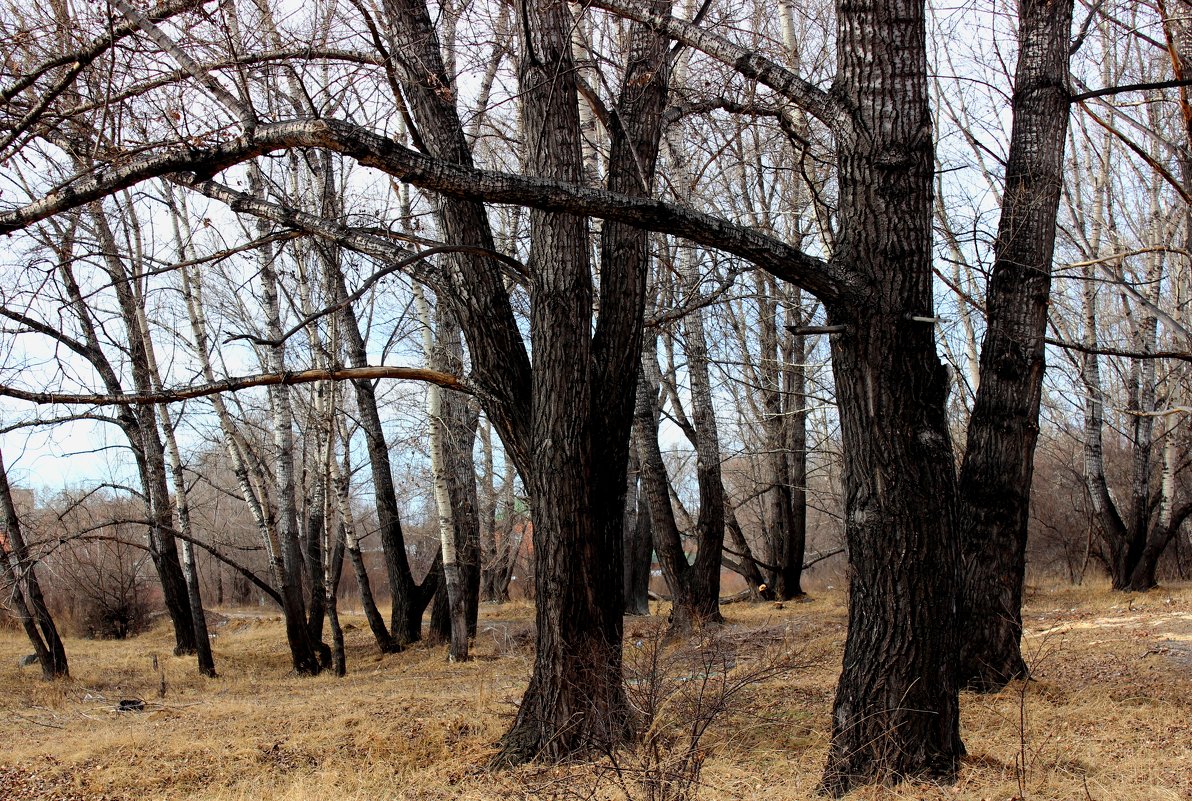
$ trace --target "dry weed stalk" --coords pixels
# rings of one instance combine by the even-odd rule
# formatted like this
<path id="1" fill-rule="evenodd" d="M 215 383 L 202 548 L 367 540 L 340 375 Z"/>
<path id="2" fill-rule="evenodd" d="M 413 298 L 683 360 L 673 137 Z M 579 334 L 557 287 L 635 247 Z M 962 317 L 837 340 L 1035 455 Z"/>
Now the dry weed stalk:
<path id="1" fill-rule="evenodd" d="M 806 665 L 799 651 L 793 649 L 785 639 L 778 643 L 756 643 L 748 639 L 714 635 L 676 642 L 667 636 L 666 626 L 659 624 L 630 637 L 625 647 L 624 664 L 626 691 L 633 716 L 633 739 L 618 747 L 607 746 L 619 740 L 608 737 L 594 749 L 601 757 L 589 763 L 539 771 L 526 789 L 527 798 L 589 800 L 615 797 L 630 801 L 693 801 L 700 796 L 703 766 L 714 747 L 707 736 L 712 727 L 748 707 L 746 696 L 764 683 Z"/>

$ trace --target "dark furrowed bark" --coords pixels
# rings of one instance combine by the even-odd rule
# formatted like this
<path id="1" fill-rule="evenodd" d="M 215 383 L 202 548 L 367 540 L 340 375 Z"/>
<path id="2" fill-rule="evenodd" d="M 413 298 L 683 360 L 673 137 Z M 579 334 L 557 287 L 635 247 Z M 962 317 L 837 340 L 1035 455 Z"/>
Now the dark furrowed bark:
<path id="1" fill-rule="evenodd" d="M 843 442 L 846 527 L 850 569 L 849 628 L 833 712 L 832 738 L 821 789 L 838 797 L 861 783 L 917 778 L 948 781 L 954 779 L 963 749 L 959 734 L 956 619 L 959 550 L 955 535 L 955 480 L 951 442 L 945 414 L 947 376 L 936 355 L 933 324 L 912 318 L 932 318 L 932 125 L 928 101 L 925 15 L 922 3 L 911 0 L 863 0 L 838 8 L 836 90 L 852 110 L 852 123 L 838 134 L 839 228 L 834 261 L 855 271 L 867 288 L 844 303 L 827 303 L 830 324 L 846 326 L 831 342 Z"/>
<path id="2" fill-rule="evenodd" d="M 960 619 L 963 632 L 959 668 L 962 684 L 992 692 L 1028 672 L 1020 650 L 1021 610 L 1034 450 L 1038 432 L 1051 273 L 1069 108 L 1068 95 L 1069 40 L 1073 0 L 1024 0 L 1020 7 L 1019 52 L 1013 103 L 1014 115 L 998 239 L 986 300 L 988 324 L 981 352 L 980 382 L 970 422 L 959 487 L 963 577 Z"/>
<path id="3" fill-rule="evenodd" d="M 622 533 L 629 435 L 634 403 L 633 374 L 641 354 L 648 239 L 642 232 L 622 226 L 606 226 L 602 233 L 600 317 L 591 337 L 592 284 L 583 220 L 565 215 L 535 212 L 531 215 L 534 274 L 531 318 L 535 366 L 533 380 L 533 466 L 528 476 L 534 519 L 537 614 L 537 652 L 533 674 L 516 721 L 503 740 L 499 761 L 516 762 L 531 758 L 557 759 L 614 746 L 629 735 L 629 711 L 621 681 L 622 593 Z M 578 111 L 570 50 L 569 13 L 561 2 L 540 7 L 524 2 L 525 35 L 522 74 L 529 169 L 545 178 L 577 183 L 582 177 Z M 667 92 L 667 46 L 662 38 L 635 31 L 624 89 L 617 110 L 609 168 L 609 186 L 636 195 L 649 194 L 660 133 L 661 109 Z"/>
<path id="4" fill-rule="evenodd" d="M 531 211 L 531 263 L 535 265 L 530 316 L 534 368 L 532 378 L 531 466 L 527 478 L 533 513 L 536 595 L 536 657 L 531 679 L 512 727 L 502 739 L 498 760 L 512 764 L 537 757 L 553 761 L 617 744 L 628 735 L 628 709 L 621 681 L 620 519 L 623 507 L 618 504 L 616 538 L 610 545 L 590 503 L 604 478 L 594 449 L 591 314 L 593 295 L 585 219 L 569 215 Z M 571 14 L 561 1 L 540 4 L 523 1 L 518 9 L 524 22 L 520 76 L 528 169 L 535 174 L 576 183 L 582 181 L 580 126 L 570 38 Z M 618 475 L 614 498 L 624 493 L 624 472 Z M 611 589 L 607 580 L 610 569 L 617 578 Z"/>

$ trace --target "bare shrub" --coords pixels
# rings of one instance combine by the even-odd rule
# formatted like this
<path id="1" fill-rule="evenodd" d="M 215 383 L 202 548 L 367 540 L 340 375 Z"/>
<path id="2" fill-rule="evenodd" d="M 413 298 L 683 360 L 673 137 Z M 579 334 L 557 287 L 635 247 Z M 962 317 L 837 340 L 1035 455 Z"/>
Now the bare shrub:
<path id="1" fill-rule="evenodd" d="M 70 616 L 82 637 L 103 639 L 122 639 L 136 635 L 147 628 L 150 610 L 146 577 L 151 568 L 148 554 L 145 550 L 121 541 L 117 536 L 109 539 L 78 542 L 56 561 L 63 585 L 69 588 Z"/>
<path id="2" fill-rule="evenodd" d="M 624 654 L 625 688 L 632 714 L 633 738 L 622 746 L 601 748 L 601 758 L 591 762 L 537 769 L 523 779 L 527 798 L 596 799 L 619 797 L 629 801 L 693 801 L 700 796 L 704 763 L 717 749 L 716 739 L 708 734 L 753 706 L 751 695 L 762 692 L 764 683 L 807 665 L 800 651 L 793 649 L 785 637 L 733 635 L 728 632 L 680 642 L 666 636 L 666 626 L 658 623 L 628 636 Z M 609 736 L 605 743 L 625 742 Z"/>

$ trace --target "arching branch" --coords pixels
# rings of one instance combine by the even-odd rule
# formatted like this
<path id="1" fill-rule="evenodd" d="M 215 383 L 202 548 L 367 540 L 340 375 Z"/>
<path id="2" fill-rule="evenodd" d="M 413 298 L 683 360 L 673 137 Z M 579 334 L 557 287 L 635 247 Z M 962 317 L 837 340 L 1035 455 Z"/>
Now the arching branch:
<path id="1" fill-rule="evenodd" d="M 195 173 L 200 182 L 227 168 L 265 154 L 290 148 L 317 147 L 340 153 L 407 183 L 454 197 L 525 206 L 613 220 L 648 230 L 670 234 L 745 258 L 782 279 L 799 285 L 824 300 L 836 300 L 851 287 L 848 272 L 757 230 L 711 215 L 656 199 L 642 198 L 550 180 L 470 168 L 430 158 L 352 123 L 334 119 L 300 119 L 257 126 L 255 131 L 206 148 L 178 145 L 164 152 L 130 159 L 118 166 L 98 167 L 25 206 L 0 213 L 0 233 L 13 232 L 45 218 L 78 207 L 145 180 L 175 173 Z"/>

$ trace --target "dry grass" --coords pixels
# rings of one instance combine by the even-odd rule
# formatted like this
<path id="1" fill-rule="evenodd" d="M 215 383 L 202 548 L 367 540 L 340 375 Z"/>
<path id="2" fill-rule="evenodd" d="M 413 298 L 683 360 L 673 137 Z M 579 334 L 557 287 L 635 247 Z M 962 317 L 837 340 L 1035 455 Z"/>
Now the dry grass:
<path id="1" fill-rule="evenodd" d="M 278 800 L 566 798 L 585 795 L 598 773 L 592 766 L 493 772 L 484 768 L 493 743 L 507 724 L 531 667 L 528 605 L 484 609 L 473 663 L 447 665 L 443 648 L 422 648 L 378 657 L 362 620 L 348 615 L 349 677 L 292 678 L 278 618 L 233 617 L 216 629 L 215 652 L 221 678 L 207 682 L 195 675 L 192 660 L 170 656 L 171 637 L 163 625 L 129 642 L 67 641 L 74 679 L 47 686 L 34 668 L 17 669 L 17 658 L 28 650 L 17 632 L 0 632 L 0 733 L 6 746 L 0 761 L 1 798 Z M 962 726 L 969 751 L 959 783 L 951 787 L 914 784 L 856 791 L 855 799 L 1059 799 L 1161 801 L 1192 798 L 1192 587 L 1132 596 L 1112 594 L 1103 588 L 1033 590 L 1027 610 L 1027 645 L 1037 678 L 992 696 L 965 695 Z M 798 652 L 800 668 L 752 689 L 747 707 L 723 718 L 707 736 L 701 798 L 802 799 L 812 795 L 826 751 L 830 706 L 844 632 L 844 606 L 839 594 L 824 592 L 813 603 L 730 607 L 724 637 Z M 118 714 L 113 707 L 123 698 L 143 698 L 146 712 Z M 630 638 L 647 636 L 657 621 L 630 620 Z M 606 781 L 596 797 L 620 797 Z M 13 771 L 30 778 L 22 791 Z M 167 691 L 159 698 L 163 672 Z"/>

